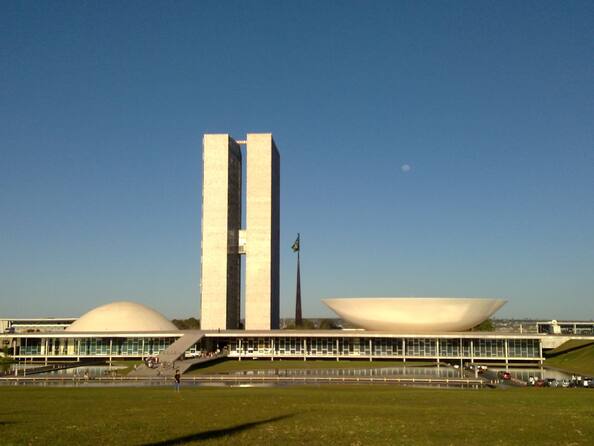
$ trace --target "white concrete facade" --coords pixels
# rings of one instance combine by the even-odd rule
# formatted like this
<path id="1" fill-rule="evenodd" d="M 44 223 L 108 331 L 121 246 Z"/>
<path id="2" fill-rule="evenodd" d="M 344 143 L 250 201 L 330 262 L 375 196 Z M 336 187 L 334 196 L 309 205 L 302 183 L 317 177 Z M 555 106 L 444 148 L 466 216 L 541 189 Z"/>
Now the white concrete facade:
<path id="1" fill-rule="evenodd" d="M 239 145 L 227 134 L 204 135 L 203 144 L 202 232 L 201 279 L 201 324 L 204 329 L 225 329 L 238 328 L 240 321 L 240 277 L 241 265 L 238 250 L 238 240 L 241 223 L 241 195 L 242 157 Z"/>
<path id="2" fill-rule="evenodd" d="M 271 134 L 247 134 L 246 228 L 247 232 L 246 255 L 246 290 L 245 329 L 250 330 L 263 330 L 279 328 L 279 215 L 280 211 L 279 192 L 280 184 L 279 155 Z"/>
<path id="3" fill-rule="evenodd" d="M 245 325 L 247 329 L 266 330 L 279 327 L 279 236 L 280 189 L 279 155 L 271 134 L 247 134 L 246 229 L 241 229 L 241 210 L 242 155 L 238 143 L 227 134 L 215 135 L 204 135 L 203 144 L 202 246 L 201 267 L 201 327 L 206 330 L 221 330 L 238 328 L 240 321 L 241 268 L 240 255 L 246 255 L 246 271 L 245 292 L 246 306 Z"/>
<path id="4" fill-rule="evenodd" d="M 406 297 L 362 297 L 360 298 L 337 298 L 323 299 L 322 301 L 343 319 L 349 321 L 354 325 L 369 330 L 386 330 L 399 333 L 465 331 L 471 329 L 487 319 L 507 302 L 503 299 L 475 298 Z"/>

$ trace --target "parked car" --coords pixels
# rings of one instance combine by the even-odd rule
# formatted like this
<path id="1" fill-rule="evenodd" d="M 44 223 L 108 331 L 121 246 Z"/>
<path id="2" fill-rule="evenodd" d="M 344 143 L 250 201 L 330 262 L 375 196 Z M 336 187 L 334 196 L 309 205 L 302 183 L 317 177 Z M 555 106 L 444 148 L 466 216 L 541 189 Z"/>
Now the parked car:
<path id="1" fill-rule="evenodd" d="M 553 378 L 547 378 L 545 382 L 545 386 L 548 387 L 558 387 L 559 385 L 557 379 Z"/>
<path id="2" fill-rule="evenodd" d="M 510 380 L 511 378 L 511 373 L 510 373 L 506 371 L 502 371 L 498 372 L 498 377 L 501 379 L 506 380 Z"/>

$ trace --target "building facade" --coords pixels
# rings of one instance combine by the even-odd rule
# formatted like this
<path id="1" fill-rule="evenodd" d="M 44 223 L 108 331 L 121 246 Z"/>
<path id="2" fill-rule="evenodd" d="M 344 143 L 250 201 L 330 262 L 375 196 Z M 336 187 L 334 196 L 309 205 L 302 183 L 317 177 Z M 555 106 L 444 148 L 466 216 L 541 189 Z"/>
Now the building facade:
<path id="1" fill-rule="evenodd" d="M 543 334 L 577 335 L 588 336 L 594 336 L 594 321 L 561 321 L 554 320 L 550 321 L 540 321 L 536 322 L 537 332 Z"/>
<path id="2" fill-rule="evenodd" d="M 236 141 L 227 134 L 204 134 L 203 147 L 202 243 L 201 264 L 201 325 L 203 329 L 212 330 L 238 329 L 240 324 L 241 292 L 241 255 L 246 255 L 245 300 L 245 328 L 250 329 L 274 329 L 279 327 L 279 261 L 280 205 L 280 157 L 271 133 L 263 134 L 248 134 L 246 141 Z M 246 227 L 242 229 L 242 154 L 239 144 L 245 144 L 247 157 L 246 176 Z"/>
<path id="3" fill-rule="evenodd" d="M 196 338 L 200 340 L 186 350 L 188 355 L 205 350 L 226 349 L 230 358 L 241 359 L 344 359 L 425 361 L 448 362 L 472 362 L 510 364 L 515 363 L 542 364 L 542 335 L 507 335 L 491 333 L 397 334 L 382 332 L 331 330 L 276 330 L 251 332 L 239 330 L 222 332 L 203 332 Z M 15 359 L 41 362 L 67 360 L 144 358 L 158 355 L 184 336 L 196 336 L 196 332 L 175 332 L 115 333 L 54 333 L 36 334 L 32 333 L 12 335 L 10 353 Z"/>

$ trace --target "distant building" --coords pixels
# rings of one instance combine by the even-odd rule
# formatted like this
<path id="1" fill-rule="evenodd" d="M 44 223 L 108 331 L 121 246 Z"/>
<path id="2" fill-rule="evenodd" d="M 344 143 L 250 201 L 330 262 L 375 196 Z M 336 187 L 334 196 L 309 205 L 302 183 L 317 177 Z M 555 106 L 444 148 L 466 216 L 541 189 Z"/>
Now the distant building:
<path id="1" fill-rule="evenodd" d="M 48 332 L 62 331 L 69 327 L 73 323 L 78 319 L 76 318 L 68 318 L 50 317 L 48 318 L 6 318 L 0 319 L 0 331 L 3 333 L 15 333 Z"/>
<path id="2" fill-rule="evenodd" d="M 543 334 L 559 334 L 582 335 L 594 335 L 594 321 L 562 321 L 553 320 L 549 321 L 542 321 L 536 322 L 537 332 Z"/>

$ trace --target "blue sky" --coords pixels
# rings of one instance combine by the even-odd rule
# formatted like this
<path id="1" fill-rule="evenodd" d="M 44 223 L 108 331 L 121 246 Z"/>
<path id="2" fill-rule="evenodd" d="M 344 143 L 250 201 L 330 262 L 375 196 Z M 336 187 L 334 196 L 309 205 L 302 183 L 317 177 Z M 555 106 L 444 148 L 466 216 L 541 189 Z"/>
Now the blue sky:
<path id="1" fill-rule="evenodd" d="M 593 2 L 384 2 L 244 1 L 156 2 L 2 2 L 0 9 L 0 316 L 78 315 L 96 305 L 123 299 L 145 302 L 171 317 L 198 316 L 199 301 L 201 145 L 202 133 L 228 133 L 242 140 L 247 132 L 273 132 L 281 154 L 281 314 L 294 312 L 295 258 L 290 249 L 297 232 L 302 233 L 302 285 L 305 316 L 331 316 L 319 299 L 334 296 L 490 296 L 510 299 L 498 316 L 594 319 L 594 69 Z"/>

